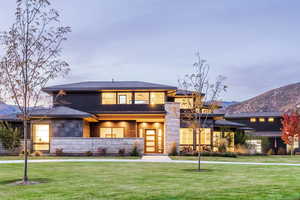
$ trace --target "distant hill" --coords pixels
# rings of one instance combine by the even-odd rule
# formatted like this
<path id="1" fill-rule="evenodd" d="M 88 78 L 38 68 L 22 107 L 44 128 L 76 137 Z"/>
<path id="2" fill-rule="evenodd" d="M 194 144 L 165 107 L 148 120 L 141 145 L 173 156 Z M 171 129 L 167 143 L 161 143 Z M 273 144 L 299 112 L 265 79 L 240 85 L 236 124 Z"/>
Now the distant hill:
<path id="1" fill-rule="evenodd" d="M 236 104 L 240 102 L 234 101 L 221 101 L 221 103 L 220 103 L 222 107 L 223 108 L 227 108 L 228 107 Z"/>
<path id="2" fill-rule="evenodd" d="M 19 110 L 17 107 L 18 106 L 12 105 L 5 104 L 5 103 L 0 101 L 0 115 L 5 115 L 17 113 Z"/>
<path id="3" fill-rule="evenodd" d="M 294 83 L 296 84 L 292 84 L 275 89 L 269 91 L 250 99 L 234 105 L 232 105 L 226 108 L 226 113 L 231 113 L 254 112 L 288 112 L 296 109 L 297 106 L 300 106 L 300 83 Z"/>

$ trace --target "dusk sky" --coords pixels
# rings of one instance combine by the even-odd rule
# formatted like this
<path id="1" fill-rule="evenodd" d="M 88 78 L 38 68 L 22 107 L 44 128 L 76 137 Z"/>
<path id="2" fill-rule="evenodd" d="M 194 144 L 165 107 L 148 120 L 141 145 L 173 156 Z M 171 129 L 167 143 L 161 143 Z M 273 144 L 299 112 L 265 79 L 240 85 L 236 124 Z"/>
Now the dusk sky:
<path id="1" fill-rule="evenodd" d="M 195 60 L 195 52 L 199 51 L 202 57 L 207 60 L 211 67 L 211 76 L 212 80 L 216 75 L 222 75 L 227 77 L 228 92 L 222 96 L 222 100 L 244 100 L 273 88 L 300 81 L 300 0 L 228 0 L 212 1 L 190 0 L 186 1 L 180 0 L 66 0 L 53 0 L 52 6 L 60 11 L 62 24 L 72 26 L 72 32 L 64 46 L 63 56 L 70 65 L 72 71 L 65 80 L 57 79 L 50 84 L 58 84 L 83 81 L 120 80 L 136 80 L 167 84 L 176 86 L 178 78 L 192 71 L 192 65 Z M 0 31 L 6 30 L 14 22 L 15 0 L 2 0 L 0 10 Z"/>

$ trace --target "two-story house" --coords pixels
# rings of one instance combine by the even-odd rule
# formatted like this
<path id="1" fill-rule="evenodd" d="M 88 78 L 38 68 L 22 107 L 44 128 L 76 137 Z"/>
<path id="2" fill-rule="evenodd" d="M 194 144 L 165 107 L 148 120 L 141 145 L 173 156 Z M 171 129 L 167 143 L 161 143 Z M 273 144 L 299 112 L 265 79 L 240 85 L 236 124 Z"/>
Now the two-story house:
<path id="1" fill-rule="evenodd" d="M 166 154 L 170 152 L 172 147 L 176 145 L 178 150 L 187 147 L 195 150 L 202 146 L 217 151 L 221 138 L 231 138 L 230 149 L 232 152 L 234 147 L 233 138 L 236 131 L 244 126 L 243 124 L 227 121 L 222 114 L 213 114 L 208 108 L 204 108 L 202 113 L 206 123 L 201 129 L 201 131 L 195 132 L 191 126 L 184 119 L 184 113 L 189 109 L 188 105 L 192 105 L 193 98 L 182 94 L 182 90 L 177 90 L 177 87 L 159 84 L 135 81 L 113 81 L 109 82 L 102 81 L 98 82 L 85 82 L 53 86 L 44 88 L 43 91 L 47 93 L 53 97 L 53 107 L 50 109 L 43 109 L 33 112 L 31 116 L 31 141 L 32 151 L 42 151 L 51 153 L 55 153 L 57 149 L 62 149 L 65 154 L 80 154 L 88 151 L 95 152 L 104 147 L 110 155 L 116 153 L 121 149 L 130 152 L 134 145 L 137 145 L 139 150 L 143 153 L 148 154 Z M 199 132 L 201 138 L 199 146 Z M 188 104 L 185 102 L 192 102 Z"/>

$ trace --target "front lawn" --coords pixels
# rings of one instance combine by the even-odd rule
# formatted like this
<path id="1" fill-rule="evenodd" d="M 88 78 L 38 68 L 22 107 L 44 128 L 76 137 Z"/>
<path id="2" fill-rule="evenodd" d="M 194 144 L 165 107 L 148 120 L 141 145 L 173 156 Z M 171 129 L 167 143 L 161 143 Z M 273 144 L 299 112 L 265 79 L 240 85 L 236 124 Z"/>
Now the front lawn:
<path id="1" fill-rule="evenodd" d="M 227 157 L 223 157 L 205 156 L 201 156 L 201 160 L 204 161 L 219 161 L 238 162 L 253 162 L 272 163 L 300 163 L 300 155 L 296 155 L 291 157 L 290 155 L 272 155 L 268 156 L 238 156 L 237 158 Z M 198 160 L 198 157 L 196 156 L 172 156 L 170 157 L 174 160 Z"/>
<path id="2" fill-rule="evenodd" d="M 196 164 L 171 163 L 97 163 L 35 163 L 30 164 L 30 176 L 33 180 L 43 182 L 43 184 L 27 186 L 16 186 L 6 184 L 18 179 L 22 176 L 22 164 L 0 164 L 0 200 L 13 199 L 54 199 L 113 199 L 138 200 L 145 199 L 149 200 L 198 199 L 208 200 L 229 199 L 249 200 L 253 199 L 278 200 L 276 199 L 294 200 L 300 198 L 299 187 L 300 189 L 300 167 L 288 166 L 256 166 L 234 165 L 225 165 L 203 164 L 205 171 L 199 172 L 195 172 Z"/>

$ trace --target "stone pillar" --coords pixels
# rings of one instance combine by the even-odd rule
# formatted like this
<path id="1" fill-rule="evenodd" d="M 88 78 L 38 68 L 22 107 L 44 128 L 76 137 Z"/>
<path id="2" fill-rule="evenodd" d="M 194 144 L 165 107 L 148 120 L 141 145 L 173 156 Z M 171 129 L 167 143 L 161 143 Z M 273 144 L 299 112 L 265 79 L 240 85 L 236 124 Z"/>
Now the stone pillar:
<path id="1" fill-rule="evenodd" d="M 164 153 L 167 154 L 171 152 L 172 145 L 175 143 L 177 147 L 177 151 L 179 150 L 180 132 L 180 104 L 175 102 L 167 102 L 165 105 L 166 114 L 165 119 L 165 144 Z"/>

